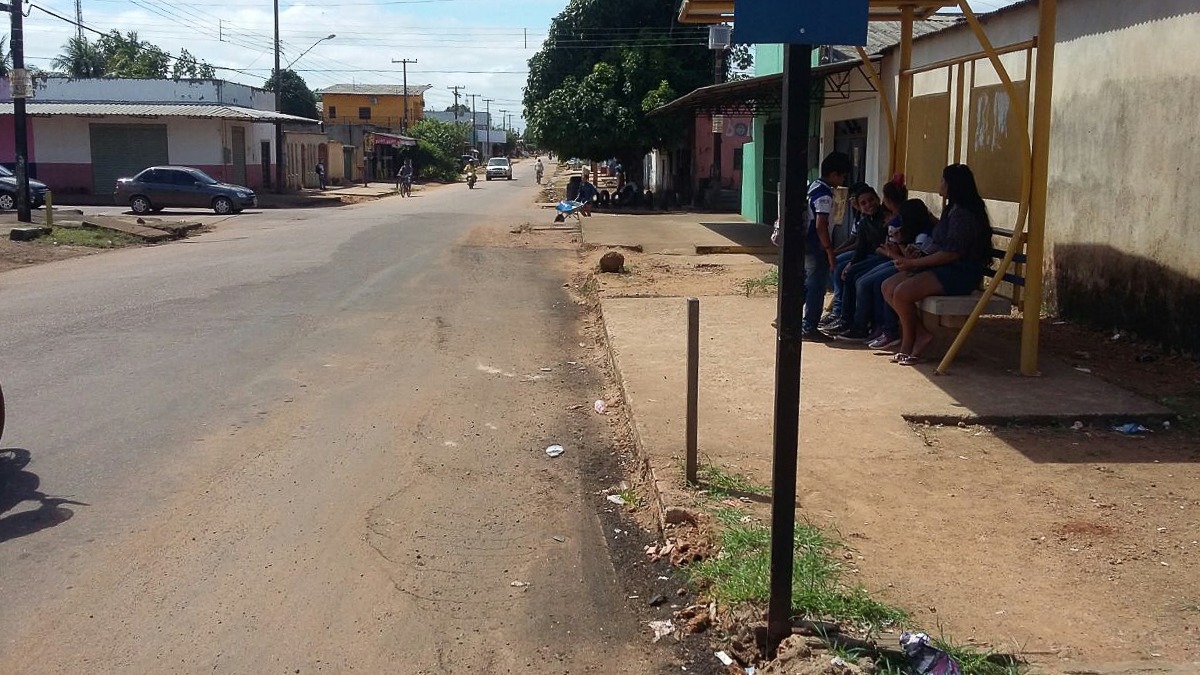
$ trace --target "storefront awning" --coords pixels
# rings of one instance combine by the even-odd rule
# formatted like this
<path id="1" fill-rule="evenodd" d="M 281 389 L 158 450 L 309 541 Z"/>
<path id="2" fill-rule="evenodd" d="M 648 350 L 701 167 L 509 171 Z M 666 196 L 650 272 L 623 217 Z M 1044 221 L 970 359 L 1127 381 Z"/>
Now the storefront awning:
<path id="1" fill-rule="evenodd" d="M 367 132 L 366 137 L 367 152 L 371 152 L 371 148 L 376 145 L 383 145 L 401 147 L 412 147 L 417 145 L 417 140 L 410 137 L 382 132 Z"/>
<path id="2" fill-rule="evenodd" d="M 779 111 L 782 106 L 783 75 L 779 73 L 701 87 L 650 112 L 651 116 L 685 112 L 733 115 L 738 114 L 754 115 Z M 826 82 L 826 78 L 848 73 L 862 66 L 862 61 L 850 60 L 813 67 L 814 86 L 822 87 L 826 94 L 839 95 L 845 82 Z M 878 62 L 882 57 L 873 55 L 872 62 Z"/>

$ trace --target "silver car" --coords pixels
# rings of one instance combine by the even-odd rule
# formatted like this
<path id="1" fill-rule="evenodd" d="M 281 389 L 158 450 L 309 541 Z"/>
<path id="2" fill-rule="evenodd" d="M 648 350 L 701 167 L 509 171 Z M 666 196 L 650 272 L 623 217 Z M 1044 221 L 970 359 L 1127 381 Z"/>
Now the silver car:
<path id="1" fill-rule="evenodd" d="M 120 178 L 116 183 L 115 200 L 118 205 L 128 205 L 134 213 L 143 214 L 174 207 L 210 208 L 219 215 L 233 214 L 257 206 L 256 195 L 251 189 L 237 185 L 223 183 L 195 168 L 180 166 L 158 166 L 145 169 L 132 178 Z"/>

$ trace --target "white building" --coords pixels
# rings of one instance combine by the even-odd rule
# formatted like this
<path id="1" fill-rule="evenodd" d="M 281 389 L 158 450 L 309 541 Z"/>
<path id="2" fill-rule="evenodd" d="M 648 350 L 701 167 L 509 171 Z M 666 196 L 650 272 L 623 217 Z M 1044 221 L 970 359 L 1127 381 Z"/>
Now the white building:
<path id="1" fill-rule="evenodd" d="M 315 124 L 319 121 L 275 113 L 273 92 L 233 83 L 215 80 L 72 79 L 65 77 L 36 78 L 34 98 L 27 100 L 30 173 L 61 195 L 111 195 L 117 178 L 129 176 L 150 165 L 173 164 L 196 167 L 221 180 L 257 188 L 272 184 L 275 122 Z M 7 82 L 0 86 L 0 163 L 13 162 L 13 106 Z"/>

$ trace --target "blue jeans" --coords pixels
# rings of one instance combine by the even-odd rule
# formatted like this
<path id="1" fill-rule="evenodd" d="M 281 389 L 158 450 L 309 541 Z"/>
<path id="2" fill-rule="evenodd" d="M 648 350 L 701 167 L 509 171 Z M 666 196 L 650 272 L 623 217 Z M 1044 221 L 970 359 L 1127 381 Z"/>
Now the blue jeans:
<path id="1" fill-rule="evenodd" d="M 820 320 L 824 302 L 824 297 L 830 281 L 831 272 L 827 257 L 823 255 L 806 254 L 805 259 L 805 307 L 802 328 L 805 332 L 815 331 Z"/>
<path id="2" fill-rule="evenodd" d="M 882 287 L 885 280 L 898 273 L 894 262 L 889 261 L 874 268 L 856 280 L 856 302 L 854 320 L 856 326 L 866 327 L 870 323 L 877 329 L 882 329 L 890 335 L 898 335 L 898 317 L 883 298 Z"/>
<path id="3" fill-rule="evenodd" d="M 837 316 L 841 316 L 844 304 L 843 300 L 846 289 L 846 285 L 842 280 L 842 270 L 851 264 L 852 259 L 854 255 L 854 251 L 847 251 L 838 255 L 836 259 L 836 264 L 832 275 L 833 297 L 830 313 Z M 850 304 L 851 310 L 854 305 Z"/>
<path id="4" fill-rule="evenodd" d="M 851 322 L 857 315 L 856 309 L 858 304 L 857 280 L 869 273 L 875 268 L 891 261 L 887 257 L 876 254 L 871 254 L 866 256 L 860 261 L 850 264 L 846 272 L 846 277 L 842 284 L 844 288 L 842 301 L 845 310 L 844 317 Z M 866 325 L 854 322 L 854 327 L 866 329 Z"/>

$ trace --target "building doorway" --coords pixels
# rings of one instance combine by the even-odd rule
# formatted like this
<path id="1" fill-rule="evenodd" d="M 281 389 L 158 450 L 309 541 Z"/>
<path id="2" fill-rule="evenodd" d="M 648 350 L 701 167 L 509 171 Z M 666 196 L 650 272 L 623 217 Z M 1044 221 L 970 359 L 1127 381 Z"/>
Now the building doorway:
<path id="1" fill-rule="evenodd" d="M 834 150 L 845 153 L 851 158 L 852 174 L 846 183 L 847 186 L 864 181 L 865 177 L 868 119 L 864 118 L 837 121 L 834 125 Z"/>
<path id="2" fill-rule="evenodd" d="M 233 127 L 231 136 L 233 173 L 233 178 L 232 182 L 238 185 L 246 185 L 246 148 L 245 127 Z"/>
<path id="3" fill-rule="evenodd" d="M 266 188 L 270 188 L 272 184 L 271 175 L 271 143 L 268 141 L 261 141 L 260 148 L 262 179 L 262 185 Z"/>

